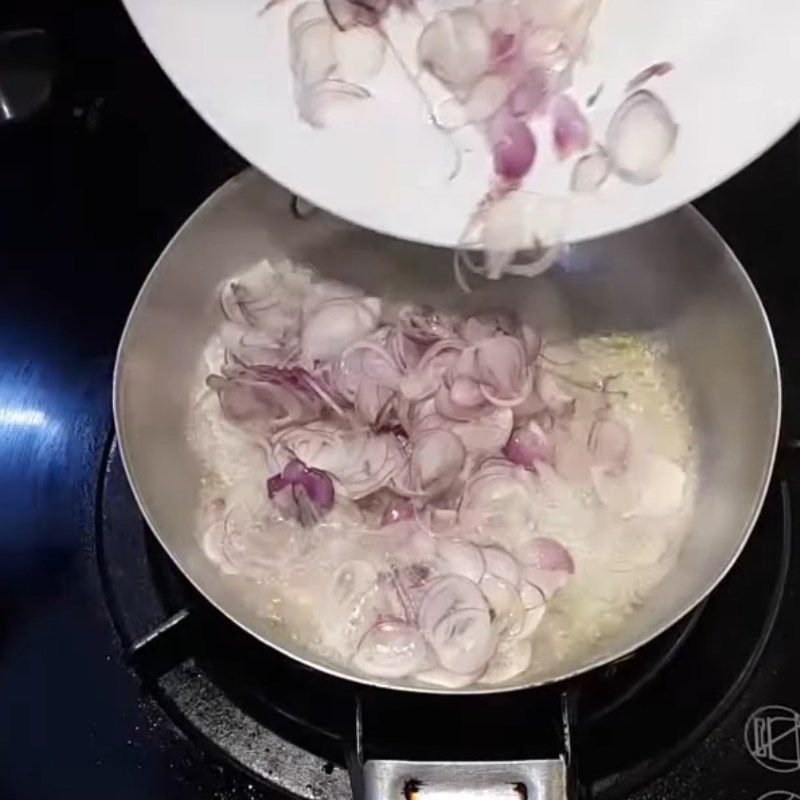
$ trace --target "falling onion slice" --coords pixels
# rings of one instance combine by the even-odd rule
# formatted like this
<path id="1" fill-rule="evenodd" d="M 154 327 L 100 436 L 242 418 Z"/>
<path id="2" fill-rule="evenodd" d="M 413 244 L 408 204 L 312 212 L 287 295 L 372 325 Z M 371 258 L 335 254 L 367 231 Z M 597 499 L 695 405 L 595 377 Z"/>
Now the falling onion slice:
<path id="1" fill-rule="evenodd" d="M 608 126 L 606 137 L 606 148 L 613 171 L 621 178 L 630 183 L 641 185 L 651 183 L 662 175 L 667 161 L 674 149 L 679 129 L 666 106 L 660 98 L 648 90 L 639 90 L 625 99 L 615 112 Z"/>

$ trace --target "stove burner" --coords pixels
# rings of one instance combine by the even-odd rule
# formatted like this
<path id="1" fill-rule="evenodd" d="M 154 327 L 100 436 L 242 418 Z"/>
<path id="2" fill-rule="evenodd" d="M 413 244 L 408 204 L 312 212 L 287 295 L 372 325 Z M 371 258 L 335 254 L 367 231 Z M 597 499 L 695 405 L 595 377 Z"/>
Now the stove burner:
<path id="1" fill-rule="evenodd" d="M 788 489 L 783 484 L 773 486 L 751 540 L 732 572 L 706 602 L 658 638 L 626 659 L 566 684 L 505 694 L 467 697 L 418 696 L 365 687 L 314 671 L 262 645 L 217 612 L 186 582 L 144 524 L 126 480 L 115 442 L 106 455 L 99 499 L 96 542 L 99 567 L 110 611 L 131 666 L 180 728 L 214 756 L 234 763 L 249 780 L 256 778 L 300 798 L 349 798 L 352 792 L 347 770 L 369 758 L 460 760 L 552 759 L 569 749 L 577 795 L 606 798 L 626 796 L 666 770 L 722 719 L 750 676 L 772 630 L 786 580 L 791 529 Z M 565 742 L 564 718 L 570 728 Z"/>

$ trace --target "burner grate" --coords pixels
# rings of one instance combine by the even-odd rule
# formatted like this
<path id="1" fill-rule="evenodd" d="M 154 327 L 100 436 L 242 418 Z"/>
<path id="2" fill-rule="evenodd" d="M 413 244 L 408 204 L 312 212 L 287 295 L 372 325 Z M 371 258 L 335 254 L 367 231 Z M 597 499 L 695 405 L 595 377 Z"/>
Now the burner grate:
<path id="1" fill-rule="evenodd" d="M 791 531 L 788 490 L 782 485 L 773 488 L 746 552 L 710 599 L 659 638 L 626 659 L 564 685 L 496 695 L 457 697 L 404 694 L 362 686 L 314 671 L 262 645 L 219 614 L 184 580 L 143 522 L 129 487 L 114 443 L 108 453 L 98 505 L 97 556 L 110 610 L 132 668 L 184 733 L 214 757 L 234 763 L 248 779 L 255 778 L 301 799 L 352 797 L 347 765 L 355 775 L 363 761 L 371 759 L 502 760 L 558 757 L 572 741 L 571 776 L 578 781 L 576 795 L 609 798 L 626 796 L 662 773 L 720 720 L 751 674 L 772 629 L 786 579 Z M 740 615 L 733 619 L 729 608 L 736 608 Z M 747 595 L 745 606 L 735 599 Z"/>

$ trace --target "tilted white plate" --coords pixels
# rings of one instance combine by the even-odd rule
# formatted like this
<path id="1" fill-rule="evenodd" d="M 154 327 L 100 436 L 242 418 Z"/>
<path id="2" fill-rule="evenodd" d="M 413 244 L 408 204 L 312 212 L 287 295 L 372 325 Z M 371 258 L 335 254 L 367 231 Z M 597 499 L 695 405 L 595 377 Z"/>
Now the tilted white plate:
<path id="1" fill-rule="evenodd" d="M 470 214 L 489 186 L 492 165 L 486 147 L 477 132 L 460 133 L 461 165 L 454 178 L 455 151 L 452 140 L 431 126 L 418 94 L 391 57 L 370 88 L 375 97 L 337 112 L 334 124 L 323 130 L 312 129 L 297 117 L 288 63 L 287 20 L 292 8 L 302 0 L 287 0 L 259 16 L 264 0 L 123 0 L 133 20 L 157 60 L 198 113 L 243 157 L 302 198 L 357 224 L 401 238 L 448 246 L 458 242 Z M 574 95 L 584 101 L 602 83 L 604 88 L 589 115 L 599 140 L 627 82 L 643 68 L 658 61 L 673 61 L 675 70 L 649 84 L 666 102 L 680 127 L 677 148 L 662 178 L 646 187 L 628 186 L 613 178 L 593 197 L 572 202 L 567 237 L 574 242 L 638 224 L 693 199 L 734 174 L 785 133 L 800 116 L 800 0 L 605 0 L 592 27 L 591 59 L 577 72 Z M 566 196 L 570 169 L 558 163 L 545 141 L 524 187 L 549 195 Z M 402 28 L 403 22 L 394 18 L 389 24 Z"/>

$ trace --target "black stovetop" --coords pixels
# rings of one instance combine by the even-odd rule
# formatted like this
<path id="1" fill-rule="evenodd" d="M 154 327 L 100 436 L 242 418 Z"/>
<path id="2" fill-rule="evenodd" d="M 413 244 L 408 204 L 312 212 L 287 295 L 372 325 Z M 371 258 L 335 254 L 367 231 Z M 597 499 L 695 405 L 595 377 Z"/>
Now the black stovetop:
<path id="1" fill-rule="evenodd" d="M 579 792 L 600 798 L 707 800 L 800 797 L 800 647 L 798 642 L 800 558 L 792 550 L 791 511 L 800 505 L 797 446 L 800 435 L 800 271 L 794 268 L 800 173 L 800 138 L 795 131 L 740 175 L 698 203 L 743 261 L 760 292 L 773 324 L 783 365 L 785 396 L 784 446 L 762 518 L 736 569 L 703 607 L 635 657 L 574 686 L 469 703 L 425 700 L 423 704 L 314 675 L 230 629 L 183 585 L 139 519 L 123 477 L 111 435 L 110 382 L 115 345 L 136 291 L 161 248 L 194 206 L 244 165 L 199 120 L 161 74 L 115 1 L 64 3 L 28 1 L 0 9 L 0 28 L 39 26 L 48 31 L 54 51 L 55 86 L 48 106 L 31 118 L 0 126 L 0 457 L 0 796 L 4 800 L 275 797 L 276 786 L 302 797 L 345 798 L 349 792 L 346 764 L 356 753 L 355 718 L 360 716 L 365 756 L 406 756 L 410 741 L 434 756 L 535 757 L 559 743 L 554 732 L 565 709 L 575 733 L 572 745 Z M 506 731 L 488 741 L 475 735 L 475 719 Z"/>

